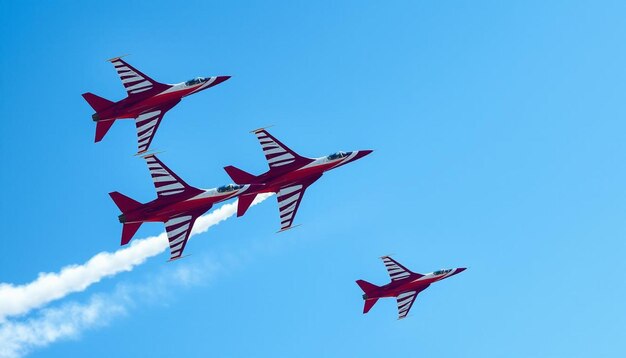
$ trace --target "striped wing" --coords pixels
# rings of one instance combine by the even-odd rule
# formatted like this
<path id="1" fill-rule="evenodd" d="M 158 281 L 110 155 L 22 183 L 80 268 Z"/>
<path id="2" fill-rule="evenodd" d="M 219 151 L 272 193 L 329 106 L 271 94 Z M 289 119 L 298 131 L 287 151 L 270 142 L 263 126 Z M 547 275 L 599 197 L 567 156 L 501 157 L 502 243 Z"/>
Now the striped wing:
<path id="1" fill-rule="evenodd" d="M 201 190 L 190 186 L 181 179 L 153 154 L 144 157 L 148 166 L 158 197 L 162 198 L 183 193 L 193 194 L 197 194 L 201 192 Z"/>
<path id="2" fill-rule="evenodd" d="M 280 168 L 284 168 L 285 166 L 294 165 L 302 166 L 311 162 L 311 159 L 300 156 L 263 129 L 255 130 L 254 132 L 260 143 L 269 166 L 270 170 Z"/>
<path id="3" fill-rule="evenodd" d="M 402 319 L 407 316 L 416 298 L 420 291 L 408 291 L 401 294 L 397 296 L 398 314 L 398 319 Z M 424 289 L 428 287 L 427 285 Z"/>
<path id="4" fill-rule="evenodd" d="M 305 191 L 307 187 L 321 177 L 321 174 L 304 182 L 293 183 L 288 186 L 281 187 L 277 195 L 278 204 L 281 223 L 281 231 L 287 230 L 291 228 L 294 219 Z"/>
<path id="5" fill-rule="evenodd" d="M 142 112 L 135 120 L 137 131 L 138 153 L 142 153 L 148 150 L 162 119 L 166 112 L 177 104 L 180 100 Z"/>
<path id="6" fill-rule="evenodd" d="M 385 265 L 389 275 L 392 281 L 402 280 L 408 277 L 413 273 L 395 260 L 388 256 L 381 257 Z"/>
<path id="7" fill-rule="evenodd" d="M 169 219 L 165 224 L 167 234 L 169 242 L 170 252 L 170 261 L 180 259 L 189 237 L 195 221 L 199 215 L 187 214 L 183 214 Z"/>
<path id="8" fill-rule="evenodd" d="M 115 58 L 110 60 L 118 74 L 129 96 L 135 95 L 141 93 L 154 89 L 161 91 L 169 87 L 168 85 L 156 82 L 120 58 Z"/>

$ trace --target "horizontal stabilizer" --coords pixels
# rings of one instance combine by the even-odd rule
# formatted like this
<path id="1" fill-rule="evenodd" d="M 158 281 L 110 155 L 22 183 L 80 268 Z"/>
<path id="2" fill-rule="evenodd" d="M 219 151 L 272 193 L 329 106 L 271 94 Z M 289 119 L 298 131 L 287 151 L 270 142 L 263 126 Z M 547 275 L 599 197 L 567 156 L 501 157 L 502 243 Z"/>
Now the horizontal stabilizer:
<path id="1" fill-rule="evenodd" d="M 357 280 L 356 282 L 363 291 L 364 292 L 363 299 L 365 300 L 364 305 L 363 314 L 367 313 L 375 304 L 378 300 L 378 298 L 370 298 L 373 294 L 379 287 L 366 281 L 362 280 Z"/>
<path id="2" fill-rule="evenodd" d="M 359 287 L 361 288 L 366 295 L 370 294 L 379 289 L 379 287 L 364 280 L 357 280 L 356 282 Z"/>
<path id="3" fill-rule="evenodd" d="M 123 225 L 123 229 L 121 241 L 121 245 L 125 245 L 129 243 L 134 235 L 142 224 L 142 222 L 136 222 L 134 223 L 126 223 Z"/>
<path id="4" fill-rule="evenodd" d="M 115 121 L 116 120 L 108 120 L 104 121 L 100 121 L 96 122 L 95 142 L 100 142 L 109 130 Z"/>
<path id="5" fill-rule="evenodd" d="M 251 184 L 255 182 L 256 176 L 253 175 L 233 166 L 228 166 L 223 168 L 231 178 L 236 184 Z"/>
<path id="6" fill-rule="evenodd" d="M 144 205 L 118 192 L 111 192 L 109 194 L 112 199 L 119 209 L 123 214 L 138 208 Z"/>
<path id="7" fill-rule="evenodd" d="M 365 300 L 364 305 L 363 312 L 364 314 L 368 313 L 371 308 L 375 305 L 378 300 L 378 298 L 374 298 L 376 299 L 369 299 Z"/>
<path id="8" fill-rule="evenodd" d="M 87 93 L 82 94 L 83 97 L 88 103 L 96 112 L 100 112 L 114 105 L 114 102 L 108 100 L 91 93 L 87 92 Z"/>
<path id="9" fill-rule="evenodd" d="M 239 196 L 238 201 L 237 216 L 239 217 L 243 216 L 248 209 L 251 205 L 255 198 L 256 198 L 257 194 L 251 194 L 247 195 L 243 195 Z"/>

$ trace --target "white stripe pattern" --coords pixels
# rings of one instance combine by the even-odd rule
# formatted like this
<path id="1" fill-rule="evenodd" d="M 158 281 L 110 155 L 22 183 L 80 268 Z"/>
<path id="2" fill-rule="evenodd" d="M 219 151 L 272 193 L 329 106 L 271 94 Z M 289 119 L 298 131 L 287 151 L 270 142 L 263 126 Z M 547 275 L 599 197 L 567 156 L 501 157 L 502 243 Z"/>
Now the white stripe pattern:
<path id="1" fill-rule="evenodd" d="M 387 269 L 389 275 L 392 281 L 400 280 L 406 278 L 410 276 L 410 272 L 409 272 L 398 264 L 398 263 L 389 257 L 385 256 L 382 259 Z"/>
<path id="2" fill-rule="evenodd" d="M 397 296 L 398 315 L 398 319 L 402 319 L 406 317 L 411 307 L 414 300 L 417 295 L 417 291 L 409 291 L 401 294 Z"/>
<path id="3" fill-rule="evenodd" d="M 293 163 L 295 161 L 295 157 L 285 148 L 279 144 L 270 136 L 264 130 L 260 130 L 255 133 L 261 145 L 269 165 L 271 169 L 272 168 L 278 167 Z"/>
<path id="4" fill-rule="evenodd" d="M 123 84 L 129 95 L 143 92 L 149 90 L 153 88 L 153 84 L 147 79 L 132 69 L 125 63 L 119 59 L 112 62 Z"/>
<path id="5" fill-rule="evenodd" d="M 141 114 L 135 119 L 135 123 L 137 128 L 138 144 L 138 152 L 140 153 L 148 150 L 150 144 L 156 131 L 155 130 L 159 123 L 162 117 L 162 110 L 153 110 L 155 111 L 145 112 Z"/>
<path id="6" fill-rule="evenodd" d="M 170 260 L 176 259 L 181 257 L 184 247 L 192 229 L 195 218 L 191 215 L 185 215 L 169 219 L 165 224 L 167 234 L 170 248 Z"/>
<path id="7" fill-rule="evenodd" d="M 174 175 L 157 160 L 153 154 L 145 157 L 158 196 L 168 196 L 180 193 L 184 191 L 184 185 L 179 182 Z"/>
<path id="8" fill-rule="evenodd" d="M 292 225 L 296 210 L 299 202 L 302 196 L 303 189 L 303 185 L 298 184 L 293 186 L 284 187 L 280 189 L 277 195 L 279 209 L 279 213 L 281 220 L 281 230 L 288 229 Z"/>

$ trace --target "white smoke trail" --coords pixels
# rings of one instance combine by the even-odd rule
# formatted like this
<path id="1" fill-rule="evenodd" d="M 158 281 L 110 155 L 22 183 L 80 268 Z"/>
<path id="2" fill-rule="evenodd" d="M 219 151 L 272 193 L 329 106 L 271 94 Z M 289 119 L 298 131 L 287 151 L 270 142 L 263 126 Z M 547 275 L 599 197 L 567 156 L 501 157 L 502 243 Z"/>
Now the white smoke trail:
<path id="1" fill-rule="evenodd" d="M 83 264 L 66 266 L 56 273 L 40 273 L 37 279 L 24 285 L 15 285 L 8 283 L 0 283 L 0 323 L 4 322 L 7 317 L 24 314 L 41 307 L 55 300 L 61 299 L 71 293 L 83 291 L 88 287 L 106 277 L 113 276 L 122 272 L 131 271 L 134 267 L 143 263 L 147 259 L 160 253 L 167 249 L 167 240 L 166 233 L 144 239 L 136 240 L 128 247 L 112 252 L 100 252 Z M 237 201 L 224 205 L 210 213 L 201 217 L 196 221 L 191 236 L 206 232 L 209 228 L 227 219 L 236 213 Z M 260 194 L 251 205 L 256 205 L 273 194 Z"/>
<path id="2" fill-rule="evenodd" d="M 205 282 L 207 275 L 213 275 L 218 267 L 214 263 L 204 262 L 198 266 L 194 261 L 194 267 L 187 265 L 178 267 L 174 269 L 164 269 L 162 273 L 151 278 L 146 284 L 130 285 L 118 284 L 111 294 L 94 294 L 84 303 L 71 302 L 64 304 L 60 307 L 51 309 L 44 309 L 33 317 L 20 322 L 16 322 L 9 320 L 0 325 L 0 358 L 17 358 L 22 357 L 39 348 L 43 348 L 57 341 L 67 339 L 79 337 L 83 331 L 107 325 L 114 318 L 127 314 L 128 310 L 140 303 L 161 302 L 167 298 L 167 293 L 173 291 L 172 286 L 186 286 L 200 282 Z"/>

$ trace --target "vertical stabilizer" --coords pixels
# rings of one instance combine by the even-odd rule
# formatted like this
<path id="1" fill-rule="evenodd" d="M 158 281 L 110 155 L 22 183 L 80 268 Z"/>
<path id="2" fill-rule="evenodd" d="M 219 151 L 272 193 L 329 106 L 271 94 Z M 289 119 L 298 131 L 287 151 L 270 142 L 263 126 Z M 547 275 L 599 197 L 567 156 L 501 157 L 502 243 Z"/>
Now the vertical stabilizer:
<path id="1" fill-rule="evenodd" d="M 125 214 L 142 206 L 142 204 L 118 192 L 111 192 L 109 194 L 112 199 L 122 213 L 119 217 L 120 220 L 123 224 L 123 229 L 121 241 L 121 245 L 126 245 L 132 238 L 139 228 L 143 222 L 133 222 L 127 223 L 126 221 Z"/>
<path id="2" fill-rule="evenodd" d="M 379 287 L 368 282 L 363 280 L 357 280 L 356 282 L 358 286 L 362 289 L 364 293 L 363 298 L 365 300 L 364 305 L 363 314 L 368 313 L 378 300 L 378 297 L 374 297 L 374 293 L 379 289 Z"/>
<path id="3" fill-rule="evenodd" d="M 236 184 L 251 184 L 256 182 L 256 176 L 246 172 L 240 169 L 233 166 L 228 166 L 223 168 L 231 178 Z"/>

